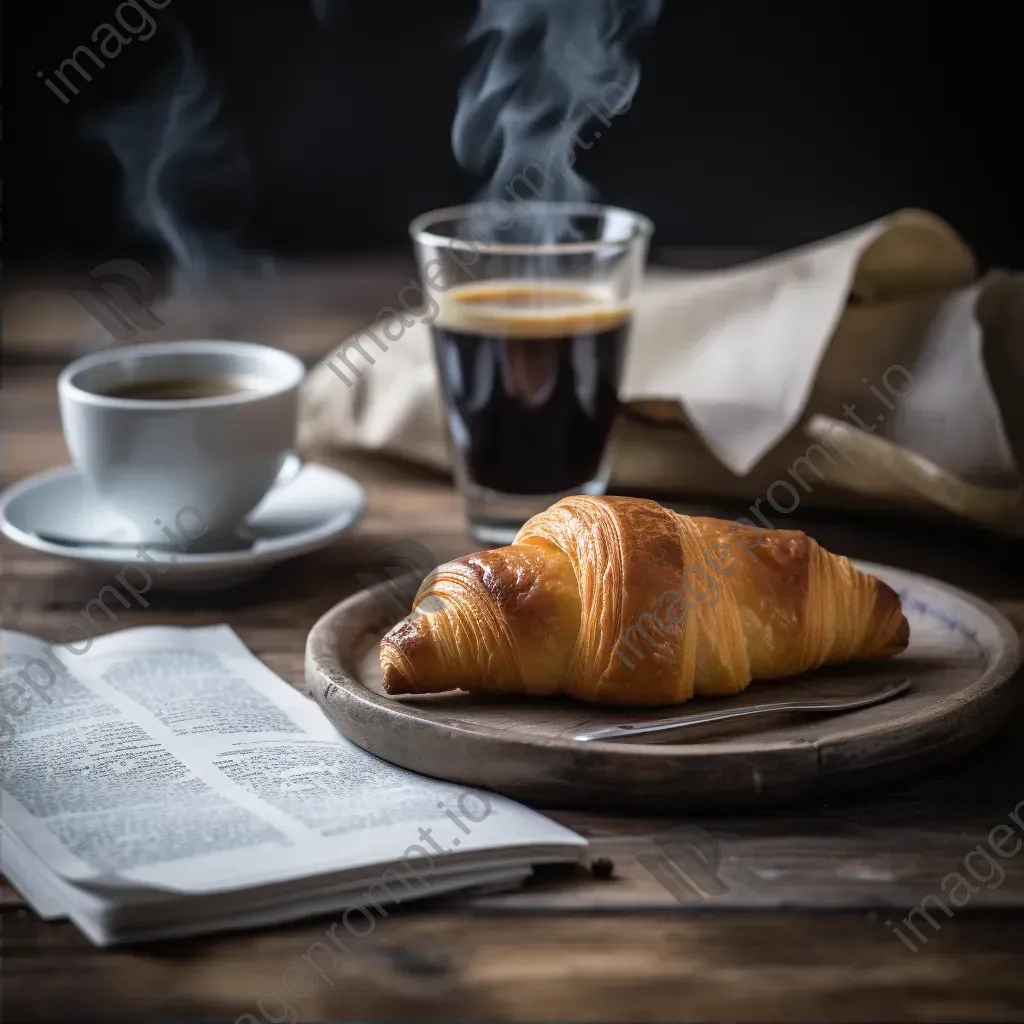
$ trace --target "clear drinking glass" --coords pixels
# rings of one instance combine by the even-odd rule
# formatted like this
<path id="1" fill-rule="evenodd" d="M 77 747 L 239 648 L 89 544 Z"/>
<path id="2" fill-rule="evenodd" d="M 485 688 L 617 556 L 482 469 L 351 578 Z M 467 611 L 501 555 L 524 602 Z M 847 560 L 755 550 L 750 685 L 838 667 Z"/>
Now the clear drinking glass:
<path id="1" fill-rule="evenodd" d="M 626 210 L 592 204 L 495 200 L 421 214 L 410 226 L 428 309 L 445 409 L 455 481 L 462 496 L 472 537 L 485 544 L 508 544 L 524 521 L 566 494 L 605 492 L 609 473 L 607 443 L 616 412 L 632 317 L 632 306 L 643 272 L 652 225 L 645 217 Z"/>

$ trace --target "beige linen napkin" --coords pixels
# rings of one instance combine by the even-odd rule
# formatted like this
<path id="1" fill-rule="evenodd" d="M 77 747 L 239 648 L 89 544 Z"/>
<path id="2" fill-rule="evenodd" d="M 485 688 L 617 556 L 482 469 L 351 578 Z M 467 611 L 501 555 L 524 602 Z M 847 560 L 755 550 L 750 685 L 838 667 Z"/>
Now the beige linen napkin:
<path id="1" fill-rule="evenodd" d="M 1024 381 L 1022 280 L 1002 274 L 976 283 L 973 254 L 940 218 L 920 211 L 902 211 L 833 238 L 738 268 L 715 272 L 651 271 L 637 303 L 634 334 L 622 391 L 628 404 L 613 433 L 613 488 L 761 500 L 781 512 L 795 503 L 880 505 L 951 512 L 997 529 L 1024 534 L 1018 467 L 1024 462 L 1024 422 L 1006 407 L 1019 402 Z M 299 438 L 306 448 L 347 448 L 386 452 L 444 469 L 448 464 L 441 406 L 427 323 L 410 319 L 386 352 L 363 345 L 373 364 L 344 381 L 329 366 L 348 341 L 310 373 L 303 396 Z M 1010 375 L 994 390 L 987 363 Z"/>

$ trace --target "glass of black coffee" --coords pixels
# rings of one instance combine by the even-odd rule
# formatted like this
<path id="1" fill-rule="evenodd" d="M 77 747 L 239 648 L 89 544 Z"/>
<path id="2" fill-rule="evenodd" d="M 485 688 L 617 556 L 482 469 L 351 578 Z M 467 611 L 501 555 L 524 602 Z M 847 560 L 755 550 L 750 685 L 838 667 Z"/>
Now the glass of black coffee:
<path id="1" fill-rule="evenodd" d="M 646 218 L 626 210 L 590 204 L 494 201 L 435 211 L 417 218 L 410 227 L 417 253 L 444 402 L 455 480 L 463 498 L 472 536 L 485 544 L 508 544 L 524 521 L 566 494 L 604 492 L 609 477 L 608 440 L 616 415 L 636 292 L 642 276 L 652 226 Z"/>

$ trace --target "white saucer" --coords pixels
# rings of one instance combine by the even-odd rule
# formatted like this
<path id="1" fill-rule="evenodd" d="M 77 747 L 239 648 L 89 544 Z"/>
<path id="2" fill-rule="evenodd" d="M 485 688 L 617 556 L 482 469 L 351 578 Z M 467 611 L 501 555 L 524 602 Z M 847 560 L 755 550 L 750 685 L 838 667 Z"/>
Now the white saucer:
<path id="1" fill-rule="evenodd" d="M 352 527 L 364 513 L 364 490 L 350 476 L 328 467 L 309 463 L 299 466 L 297 461 L 283 470 L 280 479 L 237 531 L 237 544 L 226 545 L 224 550 L 180 551 L 169 544 L 166 548 L 149 547 L 148 554 L 156 564 L 149 572 L 155 588 L 199 589 L 237 584 L 282 561 L 321 548 Z M 147 564 L 139 558 L 132 528 L 98 501 L 74 467 L 68 466 L 31 477 L 0 493 L 0 533 L 30 549 L 94 565 L 116 573 L 129 564 Z"/>

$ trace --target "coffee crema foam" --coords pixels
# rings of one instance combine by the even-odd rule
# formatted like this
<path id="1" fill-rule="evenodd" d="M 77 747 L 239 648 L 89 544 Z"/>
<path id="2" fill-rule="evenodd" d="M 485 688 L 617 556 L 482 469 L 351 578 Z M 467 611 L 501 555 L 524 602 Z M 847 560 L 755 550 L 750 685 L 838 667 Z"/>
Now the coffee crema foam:
<path id="1" fill-rule="evenodd" d="M 255 391 L 257 387 L 254 381 L 240 377 L 218 376 L 201 377 L 147 378 L 118 382 L 98 391 L 102 396 L 110 398 L 155 401 L 178 401 L 221 397 Z"/>
<path id="2" fill-rule="evenodd" d="M 546 284 L 518 281 L 489 281 L 455 288 L 438 298 L 440 310 L 435 321 L 436 326 L 458 332 L 472 332 L 484 335 L 525 339 L 556 339 L 589 334 L 600 334 L 625 324 L 631 314 L 630 308 L 610 300 L 608 295 L 594 288 L 561 284 Z"/>

